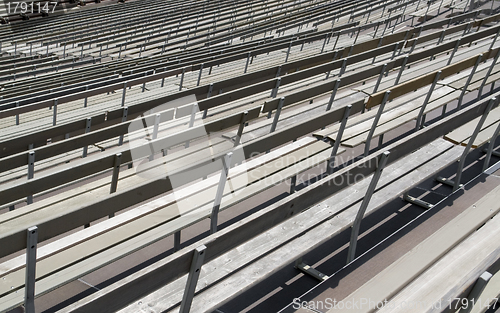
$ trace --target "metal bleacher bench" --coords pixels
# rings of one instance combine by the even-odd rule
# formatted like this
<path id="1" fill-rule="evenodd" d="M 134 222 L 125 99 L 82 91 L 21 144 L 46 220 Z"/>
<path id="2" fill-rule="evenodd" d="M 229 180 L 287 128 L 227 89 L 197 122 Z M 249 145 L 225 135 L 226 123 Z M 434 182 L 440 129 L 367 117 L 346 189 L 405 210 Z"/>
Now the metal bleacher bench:
<path id="1" fill-rule="evenodd" d="M 124 312 L 136 312 L 146 308 L 177 311 L 185 286 L 190 284 L 186 276 L 195 247 L 205 246 L 208 254 L 201 270 L 198 292 L 193 301 L 193 310 L 209 312 L 263 279 L 278 269 L 292 262 L 342 231 L 359 222 L 359 208 L 363 208 L 369 214 L 383 205 L 457 160 L 466 151 L 463 147 L 454 145 L 438 138 L 450 131 L 459 123 L 481 114 L 491 106 L 491 99 L 486 99 L 449 116 L 394 143 L 375 153 L 340 170 L 245 219 L 238 225 L 230 226 L 176 253 L 165 260 L 152 265 L 62 310 L 66 312 L 73 310 L 90 310 L 102 306 L 103 302 L 116 304 L 108 310 L 113 311 L 131 302 Z M 147 288 L 152 291 L 161 286 L 156 283 L 161 278 L 155 278 L 157 272 L 163 272 L 162 285 L 166 283 L 164 271 L 176 264 L 188 261 L 182 273 L 167 275 L 169 284 L 148 296 L 124 300 L 117 299 L 125 292 L 129 295 L 134 291 L 151 284 L 158 287 Z M 353 184 L 352 177 L 358 173 L 365 178 Z M 367 187 L 375 191 L 371 202 L 371 194 L 363 195 Z M 368 206 L 360 201 L 368 198 Z M 388 163 L 383 172 L 384 161 Z M 341 183 L 331 184 L 335 180 Z M 232 243 L 228 245 L 229 237 Z"/>

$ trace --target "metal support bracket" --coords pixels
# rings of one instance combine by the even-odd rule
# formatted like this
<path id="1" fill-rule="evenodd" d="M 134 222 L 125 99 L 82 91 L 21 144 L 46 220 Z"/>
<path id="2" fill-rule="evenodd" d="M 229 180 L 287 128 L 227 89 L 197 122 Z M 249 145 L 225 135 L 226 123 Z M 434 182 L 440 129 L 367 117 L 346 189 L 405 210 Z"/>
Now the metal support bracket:
<path id="1" fill-rule="evenodd" d="M 477 280 L 472 288 L 472 289 L 466 299 L 467 299 L 468 305 L 464 306 L 462 302 L 460 303 L 462 304 L 461 309 L 458 313 L 467 313 L 471 312 L 477 301 L 477 300 L 480 296 L 484 290 L 486 286 L 493 276 L 492 274 L 486 271 L 485 271 Z"/>
<path id="2" fill-rule="evenodd" d="M 181 238 L 181 232 L 180 230 L 174 233 L 174 251 L 178 251 L 180 250 Z"/>
<path id="3" fill-rule="evenodd" d="M 128 111 L 128 107 L 123 107 L 123 109 L 122 120 L 120 121 L 125 122 L 127 119 Z M 123 134 L 119 136 L 119 142 L 118 144 L 120 147 L 123 143 L 124 136 Z"/>
<path id="4" fill-rule="evenodd" d="M 248 111 L 244 111 L 242 117 L 234 142 L 234 147 L 235 147 L 240 144 L 241 140 L 241 139 L 245 125 L 248 119 Z"/>
<path id="5" fill-rule="evenodd" d="M 458 100 L 458 109 L 462 108 L 461 107 L 463 98 L 472 79 L 476 71 L 478 66 L 482 59 L 482 54 L 480 54 L 477 58 L 476 62 L 473 68 L 471 73 L 468 77 L 466 84 L 464 85 L 460 96 Z"/>
<path id="6" fill-rule="evenodd" d="M 221 173 L 217 191 L 212 210 L 211 217 L 210 233 L 212 234 L 217 231 L 217 225 L 218 215 L 223 195 L 224 190 L 228 175 L 230 167 L 232 156 L 232 152 L 228 152 L 222 159 L 221 157 L 223 167 Z"/>
<path id="7" fill-rule="evenodd" d="M 38 238 L 38 230 L 36 226 L 34 226 L 27 229 L 27 239 L 26 262 L 25 291 L 24 307 L 26 313 L 35 313 L 35 305 L 34 303 L 35 297 L 36 265 L 37 246 Z"/>
<path id="8" fill-rule="evenodd" d="M 469 139 L 468 143 L 460 159 L 453 187 L 453 191 L 456 191 L 461 186 L 460 181 L 466 158 L 473 144 L 477 137 L 477 136 L 481 129 L 490 111 L 493 106 L 498 100 L 494 97 L 490 99 L 490 100 L 475 129 L 472 135 Z"/>
<path id="9" fill-rule="evenodd" d="M 326 111 L 329 111 L 333 105 L 334 99 L 338 90 L 341 80 L 339 79 L 337 79 L 335 83 L 334 87 L 332 91 L 332 93 L 326 108 Z"/>
<path id="10" fill-rule="evenodd" d="M 27 179 L 29 180 L 33 178 L 34 176 L 34 169 L 35 155 L 35 151 L 29 151 L 28 156 L 28 168 Z M 27 204 L 32 204 L 33 202 L 33 196 L 32 194 L 27 196 Z"/>
<path id="11" fill-rule="evenodd" d="M 55 126 L 57 121 L 57 109 L 58 99 L 54 99 L 53 102 L 53 126 Z"/>
<path id="12" fill-rule="evenodd" d="M 198 78 L 196 87 L 197 86 L 201 85 L 200 84 L 202 74 L 204 63 L 202 63 L 200 67 Z"/>
<path id="13" fill-rule="evenodd" d="M 364 197 L 355 219 L 353 223 L 350 241 L 347 260 L 347 265 L 354 260 L 356 251 L 357 243 L 361 222 L 364 216 L 366 210 L 380 178 L 383 170 L 387 162 L 390 152 L 386 150 L 381 156 L 379 163 L 375 172 L 371 180 L 366 193 Z"/>
<path id="14" fill-rule="evenodd" d="M 409 56 L 405 56 L 405 57 L 398 73 L 398 75 L 395 81 L 394 85 L 396 85 L 398 84 L 400 80 L 405 67 L 408 61 Z"/>
<path id="15" fill-rule="evenodd" d="M 386 62 L 383 66 L 376 83 L 374 87 L 374 89 L 372 93 L 376 93 L 378 89 L 385 72 L 387 67 L 387 63 Z"/>
<path id="16" fill-rule="evenodd" d="M 415 130 L 419 130 L 423 126 L 424 122 L 423 118 L 426 107 L 429 101 L 433 91 L 439 79 L 442 72 L 438 71 L 435 76 L 434 80 L 430 88 L 422 105 L 416 120 L 416 123 Z"/>
<path id="17" fill-rule="evenodd" d="M 122 95 L 122 99 L 121 106 L 124 107 L 125 103 L 126 94 L 127 82 L 124 82 L 123 85 Z"/>
<path id="18" fill-rule="evenodd" d="M 421 207 L 427 210 L 428 210 L 435 206 L 434 205 L 422 200 L 409 195 L 408 191 L 403 194 L 403 200 L 410 203 Z"/>
<path id="19" fill-rule="evenodd" d="M 90 117 L 86 119 L 86 122 L 85 133 L 89 133 L 91 128 L 91 119 Z M 85 158 L 87 156 L 88 150 L 88 146 L 86 145 L 83 147 L 82 158 Z"/>
<path id="20" fill-rule="evenodd" d="M 311 267 L 303 262 L 301 257 L 300 259 L 296 261 L 295 266 L 295 268 L 306 274 L 307 274 L 316 279 L 320 281 L 323 281 L 329 278 L 329 276 L 322 273 L 314 268 Z"/>
<path id="21" fill-rule="evenodd" d="M 197 103 L 193 103 L 188 128 L 192 128 L 194 125 L 195 118 L 198 107 Z M 185 144 L 185 148 L 188 148 L 190 143 L 190 142 L 188 139 Z M 155 127 L 156 125 L 156 117 L 155 119 Z M 159 121 L 159 115 L 158 117 L 158 123 Z M 156 139 L 156 137 L 152 138 L 155 139 Z M 153 136 L 155 135 L 153 132 Z"/>
<path id="22" fill-rule="evenodd" d="M 183 83 L 185 72 L 185 68 L 182 69 L 181 79 L 180 77 L 179 91 L 182 91 Z"/>
<path id="23" fill-rule="evenodd" d="M 207 246 L 203 245 L 193 250 L 193 258 L 191 263 L 190 272 L 189 272 L 186 285 L 181 303 L 179 311 L 181 313 L 189 313 L 194 295 L 196 287 L 204 260 L 206 248 Z"/>
<path id="24" fill-rule="evenodd" d="M 489 67 L 487 72 L 483 80 L 479 89 L 477 99 L 480 99 L 483 91 L 484 85 L 485 85 L 488 78 L 489 77 L 490 77 L 492 71 L 497 62 L 500 55 L 500 48 L 499 50 L 494 58 L 490 67 Z M 499 30 L 500 32 L 500 29 Z"/>
<path id="25" fill-rule="evenodd" d="M 112 177 L 110 189 L 110 194 L 116 192 L 120 169 L 122 153 L 119 153 L 115 155 Z"/>
<path id="26" fill-rule="evenodd" d="M 271 94 L 271 98 L 275 98 L 277 95 L 279 87 L 281 82 L 281 78 L 277 78 L 275 88 L 272 89 Z"/>
<path id="27" fill-rule="evenodd" d="M 333 173 L 333 171 L 335 164 L 335 160 L 341 141 L 346 125 L 350 112 L 352 108 L 352 105 L 347 105 L 345 109 L 343 118 L 342 118 L 340 127 L 335 140 L 333 149 L 332 150 L 330 157 L 327 161 L 326 170 L 326 172 L 328 175 Z"/>
<path id="28" fill-rule="evenodd" d="M 449 60 L 448 58 L 447 66 L 451 64 L 453 58 L 456 52 L 457 51 L 460 44 L 460 40 L 462 39 L 458 39 L 454 48 L 454 49 L 451 54 Z"/>
<path id="29" fill-rule="evenodd" d="M 389 90 L 385 92 L 384 97 L 380 105 L 376 115 L 374 119 L 373 123 L 366 140 L 365 145 L 364 156 L 368 156 L 370 148 L 371 140 L 375 131 L 376 128 L 384 109 L 386 103 L 390 95 L 391 90 Z"/>

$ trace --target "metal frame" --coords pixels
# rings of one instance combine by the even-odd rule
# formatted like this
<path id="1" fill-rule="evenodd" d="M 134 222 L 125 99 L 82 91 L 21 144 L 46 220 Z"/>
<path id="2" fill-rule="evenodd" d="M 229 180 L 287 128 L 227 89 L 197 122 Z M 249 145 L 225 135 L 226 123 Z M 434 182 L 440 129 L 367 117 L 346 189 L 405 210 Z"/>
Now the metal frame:
<path id="1" fill-rule="evenodd" d="M 466 83 L 463 88 L 459 98 L 457 108 L 460 109 L 461 109 L 463 98 L 471 81 L 476 71 L 478 66 L 480 63 L 482 59 L 483 54 L 480 54 L 477 58 L 476 62 L 472 70 L 472 71 L 468 77 Z"/>
<path id="2" fill-rule="evenodd" d="M 485 271 L 485 272 L 481 274 L 473 286 L 471 290 L 466 299 L 467 299 L 468 305 L 461 305 L 461 310 L 457 313 L 467 313 L 471 312 L 476 303 L 478 298 L 479 298 L 486 286 L 493 276 L 492 274 L 487 271 Z"/>
<path id="3" fill-rule="evenodd" d="M 427 105 L 433 92 L 438 81 L 441 75 L 442 71 L 438 71 L 435 75 L 435 77 L 431 86 L 421 107 L 418 115 L 416 121 L 415 130 L 422 128 L 425 121 L 425 117 L 424 113 Z"/>
<path id="4" fill-rule="evenodd" d="M 382 101 L 379 106 L 378 110 L 373 122 L 365 143 L 364 156 L 368 156 L 370 148 L 371 140 L 384 109 L 384 108 L 389 97 L 391 92 L 390 90 L 389 90 L 384 93 L 384 97 Z"/>
<path id="5" fill-rule="evenodd" d="M 494 97 L 489 100 L 488 104 L 481 117 L 472 135 L 468 140 L 468 143 L 460 159 L 458 167 L 454 181 L 445 178 L 440 176 L 435 179 L 443 184 L 445 184 L 453 187 L 453 192 L 457 190 L 461 186 L 460 182 L 462 173 L 466 158 L 469 152 L 486 119 L 492 107 L 497 103 L 497 99 Z"/>
<path id="6" fill-rule="evenodd" d="M 355 257 L 358 236 L 361 223 L 372 196 L 374 192 L 383 170 L 387 163 L 387 160 L 390 154 L 390 151 L 385 151 L 381 156 L 379 163 L 370 183 L 367 190 L 352 226 L 351 236 L 350 241 L 347 260 L 347 264 L 353 261 Z"/>
<path id="7" fill-rule="evenodd" d="M 326 174 L 332 174 L 335 166 L 335 159 L 338 152 L 343 134 L 344 131 L 346 126 L 349 115 L 352 108 L 352 105 L 347 105 L 345 109 L 344 115 L 340 123 L 340 127 L 337 134 L 334 144 L 330 157 L 327 161 L 326 170 Z"/>
<path id="8" fill-rule="evenodd" d="M 26 264 L 25 287 L 25 296 L 24 305 L 26 313 L 35 313 L 35 302 L 34 304 L 35 296 L 36 268 L 37 249 L 38 237 L 38 228 L 34 226 L 27 229 L 26 256 Z"/>
<path id="9" fill-rule="evenodd" d="M 494 145 L 500 133 L 500 122 L 490 140 L 488 147 L 486 151 L 486 155 L 483 166 L 483 172 L 486 171 L 489 166 L 492 154 L 494 154 L 493 147 L 494 149 Z M 498 153 L 497 152 L 497 156 L 500 156 Z"/>
<path id="10" fill-rule="evenodd" d="M 179 311 L 181 313 L 189 313 L 194 295 L 196 287 L 204 260 L 207 248 L 204 244 L 193 251 L 193 256 L 190 269 L 188 276 L 186 285 Z"/>
<path id="11" fill-rule="evenodd" d="M 224 190 L 226 183 L 230 167 L 231 167 L 232 152 L 229 152 L 221 159 L 223 167 L 221 171 L 220 178 L 214 202 L 210 219 L 211 220 L 210 227 L 210 233 L 212 234 L 216 232 L 217 230 L 218 215 L 223 195 Z"/>

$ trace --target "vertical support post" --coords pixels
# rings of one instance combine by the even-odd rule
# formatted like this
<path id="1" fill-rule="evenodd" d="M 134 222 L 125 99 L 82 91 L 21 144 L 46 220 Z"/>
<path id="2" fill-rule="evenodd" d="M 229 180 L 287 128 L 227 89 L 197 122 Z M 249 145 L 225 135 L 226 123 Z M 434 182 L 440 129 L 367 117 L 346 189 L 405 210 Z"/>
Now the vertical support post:
<path id="1" fill-rule="evenodd" d="M 390 90 L 385 92 L 384 97 L 380 105 L 370 130 L 367 138 L 365 144 L 364 156 L 368 156 L 370 148 L 371 139 L 372 139 L 374 133 L 383 111 L 386 103 L 389 97 L 391 91 Z"/>
<path id="2" fill-rule="evenodd" d="M 54 99 L 53 102 L 53 126 L 57 125 L 56 124 L 57 118 L 57 107 L 58 99 Z"/>
<path id="3" fill-rule="evenodd" d="M 212 82 L 209 86 L 209 90 L 207 94 L 207 98 L 210 98 L 212 94 L 213 90 L 213 84 Z M 208 113 L 208 109 L 205 109 L 203 113 L 202 119 L 205 119 L 206 118 Z"/>
<path id="4" fill-rule="evenodd" d="M 123 110 L 122 120 L 120 121 L 125 122 L 127 119 L 128 111 L 128 107 L 124 107 Z M 118 145 L 121 146 L 123 143 L 124 135 L 122 134 L 121 136 L 120 134 L 119 141 Z"/>
<path id="5" fill-rule="evenodd" d="M 34 226 L 27 229 L 27 239 L 26 262 L 25 289 L 25 296 L 24 305 L 26 313 L 35 313 L 35 306 L 34 302 L 35 298 L 36 266 L 37 247 L 38 237 L 38 228 Z"/>
<path id="6" fill-rule="evenodd" d="M 500 33 L 500 28 L 499 28 L 489 48 L 489 50 L 493 49 L 494 44 L 495 44 L 498 37 Z"/>
<path id="7" fill-rule="evenodd" d="M 292 45 L 292 40 L 290 40 L 290 41 L 287 52 L 285 60 L 285 63 L 287 63 L 289 58 L 290 53 Z"/>
<path id="8" fill-rule="evenodd" d="M 183 67 L 180 81 L 179 90 L 180 91 L 182 91 L 183 79 L 184 81 L 185 67 L 184 69 Z"/>
<path id="9" fill-rule="evenodd" d="M 272 89 L 271 93 L 271 97 L 274 98 L 277 96 L 278 90 L 280 85 L 281 79 L 282 78 L 277 78 L 275 88 Z"/>
<path id="10" fill-rule="evenodd" d="M 198 107 L 196 103 L 193 103 L 188 128 L 192 128 L 194 124 L 196 112 Z M 190 143 L 190 142 L 188 139 L 185 144 L 185 148 L 188 148 Z M 159 120 L 159 115 L 158 117 L 158 122 Z M 156 124 L 156 119 L 155 122 Z"/>
<path id="11" fill-rule="evenodd" d="M 383 41 L 383 35 L 379 40 L 378 45 L 377 43 L 377 47 L 378 49 L 381 45 Z M 375 55 L 372 60 L 372 64 L 374 64 L 376 57 Z"/>
<path id="12" fill-rule="evenodd" d="M 292 194 L 295 192 L 296 183 L 297 179 L 297 175 L 296 175 L 292 177 L 291 176 L 290 185 L 290 189 L 289 193 Z"/>
<path id="13" fill-rule="evenodd" d="M 384 168 L 391 152 L 387 151 L 382 154 L 378 165 L 373 177 L 372 178 L 362 203 L 358 211 L 352 227 L 349 249 L 348 251 L 347 264 L 348 264 L 354 260 L 356 251 L 357 243 L 361 222 L 372 196 Z"/>
<path id="14" fill-rule="evenodd" d="M 181 232 L 180 230 L 174 233 L 174 251 L 178 251 L 180 250 L 181 238 Z"/>
<path id="15" fill-rule="evenodd" d="M 462 37 L 466 35 L 465 34 L 469 31 L 470 26 L 471 28 L 471 23 L 469 23 L 471 22 L 467 23 L 466 27 L 463 32 L 462 35 Z"/>
<path id="16" fill-rule="evenodd" d="M 481 97 L 483 91 L 484 85 L 485 85 L 488 78 L 490 76 L 493 69 L 497 62 L 500 55 L 500 48 L 496 55 L 492 62 L 492 63 L 487 72 L 487 73 L 484 78 L 479 89 L 477 99 L 479 100 Z"/>
<path id="17" fill-rule="evenodd" d="M 341 141 L 346 125 L 350 112 L 352 108 L 352 105 L 347 105 L 345 109 L 343 118 L 342 118 L 340 127 L 336 137 L 330 158 L 327 161 L 326 169 L 326 173 L 329 175 L 333 173 L 333 171 L 335 164 L 335 160 Z"/>
<path id="18" fill-rule="evenodd" d="M 248 52 L 245 66 L 244 73 L 247 73 L 249 63 L 251 55 L 251 52 Z"/>
<path id="19" fill-rule="evenodd" d="M 325 46 L 328 39 L 328 34 L 326 34 L 325 37 L 322 47 L 321 52 L 319 53 L 323 53 L 324 51 Z M 291 44 L 290 45 L 291 47 Z"/>
<path id="20" fill-rule="evenodd" d="M 414 40 L 413 44 L 409 53 L 411 54 L 414 50 L 415 48 L 421 33 L 422 33 L 423 29 L 423 26 L 421 26 L 419 30 L 419 32 L 415 39 Z"/>
<path id="21" fill-rule="evenodd" d="M 196 287 L 204 260 L 205 251 L 207 246 L 203 245 L 193 250 L 193 257 L 184 292 L 183 297 L 179 311 L 181 313 L 189 313 L 194 295 Z"/>
<path id="22" fill-rule="evenodd" d="M 462 39 L 458 39 L 454 48 L 454 50 L 453 50 L 447 63 L 447 66 L 451 64 L 453 58 L 456 52 L 457 51 L 460 44 L 460 40 Z"/>
<path id="23" fill-rule="evenodd" d="M 159 127 L 160 119 L 161 115 L 156 113 L 154 123 L 152 136 L 152 140 L 154 140 L 157 138 Z M 149 161 L 152 161 L 154 158 L 154 154 L 151 154 L 149 157 Z M 188 147 L 189 145 L 189 141 L 186 143 Z"/>
<path id="24" fill-rule="evenodd" d="M 334 54 L 333 59 L 332 57 L 332 62 L 335 61 L 335 60 L 337 56 L 338 52 L 337 50 Z M 327 73 L 325 80 L 329 78 L 331 71 L 330 69 Z"/>
<path id="25" fill-rule="evenodd" d="M 459 164 L 455 178 L 453 186 L 453 191 L 456 191 L 460 186 L 460 182 L 462 173 L 466 158 L 475 140 L 485 121 L 490 111 L 494 104 L 498 100 L 495 98 L 491 98 L 489 102 L 474 131 L 472 135 L 469 139 L 468 143 L 460 159 Z"/>
<path id="26" fill-rule="evenodd" d="M 90 117 L 86 119 L 86 123 L 85 132 L 86 133 L 90 132 L 91 126 L 91 119 Z M 87 155 L 88 151 L 88 147 L 86 144 L 83 148 L 82 158 L 85 158 Z"/>
<path id="27" fill-rule="evenodd" d="M 340 36 L 341 34 L 339 31 L 337 34 L 336 40 L 334 44 L 334 46 L 332 50 L 335 50 L 337 44 Z"/>
<path id="28" fill-rule="evenodd" d="M 29 180 L 33 178 L 34 176 L 34 169 L 35 155 L 35 151 L 29 151 L 28 156 L 28 168 L 27 179 Z M 32 204 L 33 202 L 33 195 L 28 195 L 27 198 L 27 204 Z"/>
<path id="29" fill-rule="evenodd" d="M 16 114 L 16 125 L 19 125 L 19 114 Z M 16 101 L 16 107 L 19 107 L 19 101 Z"/>
<path id="30" fill-rule="evenodd" d="M 395 46 L 395 48 L 391 57 L 391 60 L 393 60 L 395 56 L 397 51 L 399 48 L 399 47 L 402 43 L 403 42 L 398 42 Z"/>
<path id="31" fill-rule="evenodd" d="M 223 168 L 222 169 L 214 203 L 212 210 L 211 216 L 211 220 L 210 233 L 212 234 L 217 231 L 217 226 L 218 214 L 220 207 L 225 186 L 230 167 L 232 156 L 232 152 L 229 152 L 221 159 Z"/>
<path id="32" fill-rule="evenodd" d="M 278 104 L 274 117 L 273 122 L 271 126 L 270 133 L 273 133 L 276 129 L 280 114 L 284 103 L 285 97 L 281 97 Z"/>
<path id="33" fill-rule="evenodd" d="M 87 97 L 85 97 L 84 102 L 84 108 L 87 107 L 87 99 L 88 101 Z M 85 86 L 85 91 L 88 91 L 88 85 Z"/>
<path id="34" fill-rule="evenodd" d="M 127 82 L 124 82 L 123 85 L 122 95 L 122 99 L 121 106 L 124 107 L 125 103 L 126 94 Z"/>
<path id="35" fill-rule="evenodd" d="M 487 149 L 487 152 L 483 166 L 483 173 L 488 168 L 491 158 L 492 152 L 493 154 L 493 149 L 497 138 L 500 132 L 500 122 L 490 140 L 489 145 Z"/>
<path id="36" fill-rule="evenodd" d="M 430 8 L 431 4 L 429 1 L 427 4 L 427 9 L 424 15 L 424 19 L 423 22 L 425 23 L 427 19 L 427 15 Z"/>
<path id="37" fill-rule="evenodd" d="M 442 43 L 443 40 L 445 35 L 445 30 L 442 30 L 440 37 L 438 40 L 438 41 L 436 45 L 440 45 L 438 44 Z"/>
<path id="38" fill-rule="evenodd" d="M 345 58 L 344 57 L 343 62 L 339 73 L 339 77 L 340 77 L 344 74 L 346 69 L 347 59 Z"/>
<path id="39" fill-rule="evenodd" d="M 441 0 L 440 5 L 438 9 L 438 14 L 437 12 L 438 16 L 440 14 L 440 10 L 444 0 Z"/>
<path id="40" fill-rule="evenodd" d="M 110 194 L 114 193 L 117 189 L 117 185 L 118 181 L 122 155 L 123 154 L 119 153 L 115 155 L 115 156 L 113 168 L 112 179 L 110 187 Z M 114 214 L 111 214 L 110 217 L 114 216 Z"/>
<path id="41" fill-rule="evenodd" d="M 241 139 L 244 128 L 248 118 L 248 111 L 244 111 L 242 115 L 242 117 L 240 123 L 234 143 L 234 147 L 235 147 L 240 144 Z"/>
<path id="42" fill-rule="evenodd" d="M 463 305 L 461 309 L 458 313 L 467 313 L 471 312 L 477 301 L 480 296 L 488 283 L 493 276 L 492 274 L 486 271 L 484 273 L 480 275 L 480 276 L 475 283 L 472 289 L 468 295 L 466 299 L 467 299 L 468 305 L 464 306 L 462 301 L 459 303 Z"/>
<path id="43" fill-rule="evenodd" d="M 435 76 L 434 80 L 431 86 L 429 91 L 426 96 L 417 117 L 416 123 L 415 130 L 419 130 L 422 126 L 423 122 L 423 116 L 427 105 L 429 101 L 433 91 L 440 77 L 442 71 L 438 71 Z"/>
<path id="44" fill-rule="evenodd" d="M 460 109 L 462 104 L 463 96 L 464 96 L 471 81 L 482 58 L 482 54 L 480 54 L 477 58 L 476 62 L 473 68 L 471 73 L 468 77 L 467 81 L 463 88 L 458 101 L 458 109 Z"/>
<path id="45" fill-rule="evenodd" d="M 202 74 L 204 64 L 202 63 L 200 67 L 198 78 L 197 82 L 197 86 L 199 86 Z"/>
<path id="46" fill-rule="evenodd" d="M 406 65 L 408 61 L 409 56 L 405 56 L 405 59 L 404 57 L 403 62 L 398 73 L 398 75 L 395 81 L 394 85 L 396 85 L 398 84 L 400 80 L 405 67 L 406 67 Z"/>
<path id="47" fill-rule="evenodd" d="M 351 45 L 347 56 L 348 58 L 350 56 L 353 50 L 354 46 L 355 45 Z"/>
<path id="48" fill-rule="evenodd" d="M 282 65 L 278 66 L 277 72 L 275 76 L 275 78 L 279 77 L 280 75 L 282 66 L 280 66 Z"/>
<path id="49" fill-rule="evenodd" d="M 334 86 L 332 93 L 326 108 L 326 111 L 329 111 L 331 108 L 333 104 L 334 100 L 335 97 L 341 81 L 340 79 L 337 79 Z"/>
<path id="50" fill-rule="evenodd" d="M 385 71 L 387 67 L 387 63 L 385 63 L 382 67 L 382 69 L 380 73 L 376 83 L 374 87 L 374 89 L 372 93 L 376 93 L 378 89 L 385 72 Z"/>
<path id="51" fill-rule="evenodd" d="M 142 92 L 144 92 L 146 88 L 146 82 L 143 82 L 142 87 Z M 147 72 L 148 74 L 147 70 L 144 74 L 144 78 L 145 77 L 148 75 Z"/>

